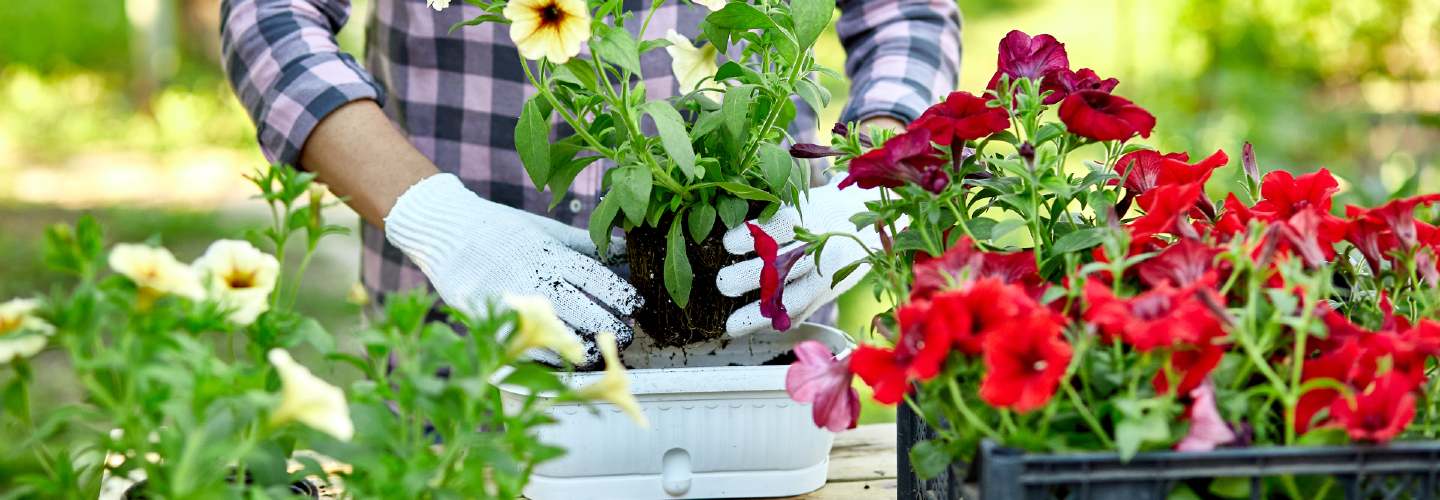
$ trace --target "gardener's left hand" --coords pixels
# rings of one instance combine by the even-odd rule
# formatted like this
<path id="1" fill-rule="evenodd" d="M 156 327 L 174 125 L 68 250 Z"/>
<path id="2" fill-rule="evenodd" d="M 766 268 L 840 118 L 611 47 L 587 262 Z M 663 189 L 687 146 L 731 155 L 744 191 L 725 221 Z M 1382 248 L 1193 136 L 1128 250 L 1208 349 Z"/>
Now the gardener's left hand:
<path id="1" fill-rule="evenodd" d="M 831 285 L 836 272 L 848 265 L 866 257 L 867 253 L 861 243 L 873 250 L 880 249 L 880 235 L 872 228 L 857 230 L 850 217 L 867 209 L 865 203 L 879 196 L 879 190 L 865 190 L 852 186 L 844 190 L 838 189 L 839 177 L 827 185 L 810 189 L 808 198 L 803 197 L 798 207 L 783 207 L 768 222 L 750 221 L 760 227 L 781 245 L 781 254 L 802 244 L 793 242 L 797 226 L 816 234 L 835 232 L 851 234 L 857 238 L 835 237 L 829 239 L 818 261 L 807 255 L 794 265 L 787 277 L 782 300 L 793 321 L 802 321 L 855 285 L 869 270 L 868 264 L 863 264 L 838 283 Z M 720 292 L 728 296 L 737 297 L 757 289 L 763 264 L 758 257 L 720 269 L 715 283 Z M 736 337 L 771 329 L 771 320 L 761 317 L 759 301 L 736 310 L 727 320 L 727 335 Z M 745 225 L 740 225 L 725 234 L 723 241 L 728 252 L 737 255 L 754 254 L 754 241 Z"/>

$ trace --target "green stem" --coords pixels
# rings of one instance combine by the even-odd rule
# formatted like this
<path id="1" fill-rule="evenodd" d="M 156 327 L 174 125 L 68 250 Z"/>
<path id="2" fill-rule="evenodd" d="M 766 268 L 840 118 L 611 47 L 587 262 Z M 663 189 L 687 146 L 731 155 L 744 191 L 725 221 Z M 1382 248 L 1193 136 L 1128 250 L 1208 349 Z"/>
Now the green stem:
<path id="1" fill-rule="evenodd" d="M 949 378 L 947 381 L 948 390 L 951 397 L 955 402 L 959 411 L 968 423 L 978 429 L 988 437 L 993 439 L 1000 440 L 1001 438 L 1000 434 L 978 417 L 970 408 L 962 394 L 954 378 Z"/>
<path id="2" fill-rule="evenodd" d="M 1072 385 L 1068 384 L 1062 384 L 1068 396 L 1077 409 L 1081 417 L 1091 429 L 1094 434 L 1100 439 L 1103 446 L 1107 449 L 1113 449 L 1115 445 L 1099 421 L 1090 410 L 1081 396 L 1077 393 Z"/>

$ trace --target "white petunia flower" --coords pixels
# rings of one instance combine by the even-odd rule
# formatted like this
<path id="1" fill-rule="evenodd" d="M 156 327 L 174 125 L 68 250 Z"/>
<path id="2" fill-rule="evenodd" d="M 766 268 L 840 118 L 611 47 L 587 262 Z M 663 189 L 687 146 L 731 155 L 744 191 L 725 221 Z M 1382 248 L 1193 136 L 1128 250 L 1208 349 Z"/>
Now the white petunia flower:
<path id="1" fill-rule="evenodd" d="M 152 299 L 161 295 L 172 294 L 194 300 L 201 300 L 204 295 L 204 289 L 198 276 L 191 267 L 179 262 L 170 251 L 164 248 L 138 244 L 118 244 L 112 250 L 108 259 L 110 267 L 115 271 L 127 277 L 140 288 L 142 299 Z"/>
<path id="2" fill-rule="evenodd" d="M 268 352 L 268 359 L 277 371 L 281 381 L 281 402 L 271 416 L 272 425 L 280 425 L 291 422 L 298 422 L 343 441 L 348 441 L 353 437 L 354 431 L 344 393 L 338 388 L 317 377 L 305 367 L 295 362 L 287 351 L 277 348 Z"/>
<path id="3" fill-rule="evenodd" d="M 704 6 L 712 11 L 717 11 L 723 9 L 727 3 L 727 0 L 691 0 L 696 4 Z"/>
<path id="4" fill-rule="evenodd" d="M 671 68 L 680 86 L 680 92 L 689 93 L 699 87 L 710 89 L 723 89 L 713 78 L 718 70 L 717 62 L 718 50 L 714 44 L 707 44 L 703 47 L 698 48 L 686 37 L 672 29 L 667 31 L 665 37 L 671 44 L 665 49 L 672 59 Z"/>
<path id="5" fill-rule="evenodd" d="M 263 252 L 246 241 L 232 240 L 220 240 L 211 244 L 205 253 L 194 263 L 194 267 L 206 283 L 210 297 L 230 312 L 229 319 L 237 324 L 248 325 L 269 308 L 269 298 L 276 285 L 280 265 L 276 258 Z"/>
<path id="6" fill-rule="evenodd" d="M 504 304 L 518 315 L 518 323 L 515 331 L 508 340 L 507 353 L 513 357 L 517 357 L 532 349 L 542 348 L 552 351 L 569 361 L 577 364 L 585 361 L 585 353 L 579 341 L 557 316 L 549 300 L 539 296 L 511 296 L 503 297 Z"/>
<path id="7" fill-rule="evenodd" d="M 619 358 L 615 335 L 609 331 L 599 335 L 596 340 L 601 350 L 605 363 L 604 372 L 600 380 L 577 391 L 577 396 L 589 400 L 599 400 L 608 402 L 623 410 L 639 427 L 646 428 L 649 424 L 638 402 L 630 390 L 629 380 L 624 367 Z"/>
<path id="8" fill-rule="evenodd" d="M 437 11 L 442 11 L 450 6 L 452 0 L 427 0 L 427 5 Z"/>
<path id="9" fill-rule="evenodd" d="M 43 349 L 54 330 L 53 326 L 34 315 L 40 304 L 39 300 L 29 299 L 14 299 L 0 304 L 0 364 L 8 363 L 17 358 L 27 358 L 33 356 Z"/>

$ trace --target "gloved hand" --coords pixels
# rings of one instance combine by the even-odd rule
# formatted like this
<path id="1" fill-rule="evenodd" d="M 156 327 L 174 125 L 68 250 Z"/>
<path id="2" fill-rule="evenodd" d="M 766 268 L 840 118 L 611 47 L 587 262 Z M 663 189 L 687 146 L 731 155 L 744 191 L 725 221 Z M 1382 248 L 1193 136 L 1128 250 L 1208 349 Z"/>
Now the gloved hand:
<path id="1" fill-rule="evenodd" d="M 484 313 L 487 301 L 499 299 L 504 294 L 545 296 L 553 303 L 556 314 L 585 345 L 586 359 L 578 366 L 589 367 L 601 358 L 594 340 L 600 332 L 614 332 L 621 347 L 627 345 L 633 337 L 633 330 L 616 316 L 631 315 L 643 302 L 633 287 L 597 260 L 597 250 L 587 232 L 550 219 L 482 199 L 463 186 L 460 180 L 452 174 L 438 174 L 420 181 L 402 194 L 385 220 L 387 239 L 420 267 L 444 302 L 468 314 Z M 547 363 L 558 364 L 560 358 L 552 352 L 532 351 L 530 356 Z M 623 241 L 610 245 L 611 254 L 624 253 Z"/>
<path id="2" fill-rule="evenodd" d="M 811 189 L 807 198 L 803 198 L 798 207 L 781 208 L 767 223 L 754 222 L 781 245 L 794 241 L 795 227 L 802 227 L 813 233 L 841 232 L 854 234 L 872 250 L 878 250 L 881 245 L 879 233 L 868 227 L 857 231 L 850 217 L 867 209 L 865 203 L 879 198 L 879 189 L 865 190 L 856 187 L 840 190 L 838 178 L 827 185 Z M 783 302 L 789 315 L 796 322 L 804 320 L 859 282 L 871 267 L 864 263 L 835 286 L 831 286 L 835 272 L 867 256 L 866 250 L 852 238 L 829 238 L 818 265 L 812 256 L 806 256 L 794 265 L 785 280 Z M 717 275 L 716 286 L 723 295 L 736 297 L 758 289 L 763 263 L 758 257 L 722 268 Z M 727 320 L 727 336 L 736 337 L 771 329 L 771 321 L 761 316 L 759 302 L 746 305 L 734 312 Z M 722 240 L 727 251 L 734 255 L 754 254 L 754 241 L 746 226 L 742 225 L 728 231 Z M 780 248 L 781 254 L 800 245 L 796 243 Z"/>

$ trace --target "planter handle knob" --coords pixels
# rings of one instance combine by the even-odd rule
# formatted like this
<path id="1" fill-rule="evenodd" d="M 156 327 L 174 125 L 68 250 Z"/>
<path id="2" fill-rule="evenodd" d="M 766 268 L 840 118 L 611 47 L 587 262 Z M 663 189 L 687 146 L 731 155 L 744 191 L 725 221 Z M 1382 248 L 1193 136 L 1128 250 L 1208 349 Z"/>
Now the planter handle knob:
<path id="1" fill-rule="evenodd" d="M 672 448 L 663 455 L 662 462 L 663 473 L 662 478 L 663 489 L 668 494 L 676 497 L 685 495 L 690 490 L 692 473 L 690 456 L 686 450 L 679 448 Z"/>

